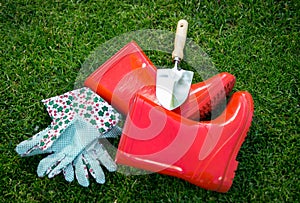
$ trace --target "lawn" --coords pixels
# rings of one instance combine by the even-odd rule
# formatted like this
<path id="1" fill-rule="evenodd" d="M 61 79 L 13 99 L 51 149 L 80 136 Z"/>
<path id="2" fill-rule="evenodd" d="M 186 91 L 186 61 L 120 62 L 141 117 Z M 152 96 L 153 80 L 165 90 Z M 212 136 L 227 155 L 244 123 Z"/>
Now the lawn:
<path id="1" fill-rule="evenodd" d="M 74 1 L 8 0 L 0 2 L 0 69 L 1 87 L 0 114 L 1 120 L 0 153 L 0 202 L 300 202 L 300 197 L 300 127 L 300 89 L 299 85 L 300 67 L 299 52 L 300 34 L 299 14 L 300 6 L 299 1 L 182 1 L 178 2 L 169 0 L 148 1 Z M 106 183 L 101 185 L 92 180 L 89 188 L 83 188 L 75 181 L 68 184 L 61 175 L 51 179 L 38 177 L 36 173 L 37 165 L 43 156 L 37 156 L 22 158 L 14 151 L 15 146 L 23 140 L 28 138 L 49 124 L 50 119 L 40 100 L 71 91 L 82 66 L 95 49 L 108 41 L 131 31 L 150 29 L 157 29 L 175 33 L 176 23 L 181 17 L 189 21 L 188 37 L 209 55 L 218 72 L 226 71 L 236 76 L 237 80 L 234 91 L 247 90 L 253 95 L 255 109 L 253 121 L 247 137 L 238 155 L 239 166 L 232 187 L 228 193 L 223 194 L 205 190 L 179 179 L 158 174 L 127 176 L 121 173 L 110 173 L 105 171 Z M 150 58 L 155 64 L 161 62 L 161 55 L 153 51 Z M 164 60 L 168 61 L 170 57 L 166 54 Z M 202 78 L 196 78 L 196 82 L 200 82 Z"/>

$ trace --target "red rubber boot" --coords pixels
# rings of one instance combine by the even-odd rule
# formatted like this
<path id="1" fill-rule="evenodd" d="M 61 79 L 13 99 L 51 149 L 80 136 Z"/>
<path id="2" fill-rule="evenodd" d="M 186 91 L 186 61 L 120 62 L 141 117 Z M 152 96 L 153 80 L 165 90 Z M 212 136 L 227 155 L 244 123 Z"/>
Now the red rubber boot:
<path id="1" fill-rule="evenodd" d="M 186 118 L 194 120 L 199 120 L 204 118 L 211 113 L 214 108 L 224 102 L 225 107 L 226 98 L 232 90 L 235 83 L 235 77 L 228 73 L 224 72 L 216 75 L 212 77 L 205 81 L 194 84 L 191 85 L 190 93 L 186 101 L 179 107 L 173 110 L 172 111 Z M 158 104 L 160 104 L 156 97 L 155 88 L 149 88 L 149 86 L 140 89 L 138 94 L 142 94 L 146 97 Z"/>
<path id="2" fill-rule="evenodd" d="M 233 94 L 226 108 L 222 114 L 215 119 L 210 121 L 198 122 L 184 118 L 176 113 L 165 109 L 160 106 L 152 100 L 150 100 L 142 94 L 138 94 L 132 101 L 128 115 L 126 120 L 116 156 L 117 163 L 177 177 L 184 179 L 196 185 L 206 189 L 221 192 L 227 192 L 231 187 L 238 163 L 236 157 L 251 124 L 253 113 L 253 101 L 251 95 L 247 92 L 238 92 Z"/>
<path id="3" fill-rule="evenodd" d="M 155 85 L 156 72 L 156 68 L 149 59 L 135 42 L 131 42 L 125 46 L 112 57 L 102 65 L 87 78 L 85 82 L 85 86 L 90 88 L 115 107 L 120 112 L 125 115 L 127 115 L 130 100 L 137 91 L 146 86 Z M 190 95 L 185 103 L 178 108 L 174 110 L 176 112 L 187 118 L 198 120 L 204 118 L 212 109 L 216 105 L 222 102 L 231 91 L 235 82 L 235 77 L 228 73 L 221 73 L 203 82 L 191 85 Z M 147 95 L 152 98 L 154 94 L 151 92 Z"/>
<path id="4" fill-rule="evenodd" d="M 117 109 L 122 114 L 126 115 L 128 111 L 129 102 L 133 95 L 141 88 L 148 85 L 155 85 L 156 72 L 156 68 L 142 51 L 140 47 L 134 42 L 130 42 L 130 43 L 126 45 L 90 75 L 85 81 L 84 85 L 90 88 Z"/>

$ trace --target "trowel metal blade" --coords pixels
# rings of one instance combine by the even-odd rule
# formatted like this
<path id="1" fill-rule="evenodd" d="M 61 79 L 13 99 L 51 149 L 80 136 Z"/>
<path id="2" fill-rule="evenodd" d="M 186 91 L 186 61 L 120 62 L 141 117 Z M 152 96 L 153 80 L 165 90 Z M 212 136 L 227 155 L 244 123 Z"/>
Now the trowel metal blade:
<path id="1" fill-rule="evenodd" d="M 193 76 L 193 71 L 177 70 L 173 68 L 174 69 L 158 69 L 157 71 L 156 86 L 156 96 L 160 104 L 165 108 L 169 110 L 172 110 L 178 107 L 185 102 L 189 94 L 191 84 Z"/>

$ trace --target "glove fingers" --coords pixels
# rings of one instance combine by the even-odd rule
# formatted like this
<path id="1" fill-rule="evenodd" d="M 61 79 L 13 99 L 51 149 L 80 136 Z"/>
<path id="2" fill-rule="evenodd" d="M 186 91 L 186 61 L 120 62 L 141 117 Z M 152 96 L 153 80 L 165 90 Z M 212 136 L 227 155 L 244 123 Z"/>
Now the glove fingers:
<path id="1" fill-rule="evenodd" d="M 113 172 L 117 170 L 117 166 L 115 162 L 112 159 L 108 153 L 105 149 L 101 144 L 99 144 L 101 148 L 99 149 L 97 158 L 100 162 L 100 163 L 106 167 L 108 171 Z"/>
<path id="2" fill-rule="evenodd" d="M 39 149 L 38 144 L 34 145 L 31 145 L 27 143 L 20 143 L 15 149 L 15 150 L 19 155 L 23 157 L 26 156 L 31 156 L 39 154 L 45 153 L 45 152 Z"/>
<path id="3" fill-rule="evenodd" d="M 113 172 L 117 170 L 117 166 L 115 162 L 111 159 L 110 155 L 106 152 L 107 154 L 108 155 L 104 157 L 106 158 L 101 158 L 100 163 L 101 161 L 102 165 L 104 165 L 109 172 Z"/>
<path id="4" fill-rule="evenodd" d="M 82 160 L 82 155 L 81 155 L 77 157 L 74 162 L 75 170 L 75 172 L 76 178 L 79 184 L 85 187 L 87 187 L 89 186 L 88 173 L 87 168 L 85 164 L 83 158 Z"/>
<path id="5" fill-rule="evenodd" d="M 61 172 L 62 172 L 62 170 L 68 166 L 68 165 L 72 163 L 73 159 L 67 156 L 65 156 L 50 172 L 48 176 L 50 178 L 54 177 L 55 176 Z"/>
<path id="6" fill-rule="evenodd" d="M 95 178 L 96 182 L 100 184 L 104 184 L 105 182 L 105 176 L 103 171 L 101 167 L 99 162 L 91 157 L 87 154 L 85 154 L 85 158 L 87 162 L 88 169 L 91 175 Z"/>
<path id="7" fill-rule="evenodd" d="M 66 181 L 71 182 L 74 180 L 74 171 L 73 166 L 74 165 L 70 164 L 65 168 L 63 169 L 63 173 Z"/>
<path id="8" fill-rule="evenodd" d="M 48 156 L 40 161 L 40 162 L 37 169 L 37 173 L 39 177 L 43 177 L 53 170 L 62 159 L 64 159 L 65 155 L 66 154 L 52 154 Z"/>
<path id="9" fill-rule="evenodd" d="M 45 152 L 39 149 L 39 144 L 42 139 L 43 141 L 43 137 L 48 134 L 47 133 L 49 129 L 49 127 L 45 129 L 36 134 L 32 137 L 28 139 L 23 141 L 17 145 L 15 149 L 18 154 L 22 156 L 33 156 L 33 155 L 45 153 Z"/>
<path id="10" fill-rule="evenodd" d="M 112 159 L 102 144 L 99 143 L 98 140 L 97 141 L 92 143 L 88 148 L 86 151 L 87 154 L 95 160 L 101 161 L 99 162 L 106 167 L 108 171 L 113 172 L 117 170 L 117 166 L 115 162 Z"/>

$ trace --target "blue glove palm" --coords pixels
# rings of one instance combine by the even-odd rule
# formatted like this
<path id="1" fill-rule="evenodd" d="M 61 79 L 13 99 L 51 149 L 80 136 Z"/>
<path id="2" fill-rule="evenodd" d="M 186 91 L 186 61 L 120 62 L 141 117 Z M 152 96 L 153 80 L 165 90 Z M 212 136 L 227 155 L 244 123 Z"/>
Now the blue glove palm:
<path id="1" fill-rule="evenodd" d="M 104 138 L 114 138 L 118 137 L 121 133 L 121 130 L 117 125 L 99 139 L 94 140 L 89 146 L 85 147 L 83 151 L 77 156 L 73 162 L 68 164 L 66 168 L 61 168 L 60 170 L 56 170 L 58 165 L 61 161 L 55 161 L 48 164 L 48 170 L 43 169 L 45 173 L 44 174 L 48 174 L 48 177 L 51 178 L 61 172 L 63 172 L 66 180 L 70 182 L 74 180 L 74 172 L 73 167 L 74 165 L 76 178 L 79 184 L 86 187 L 89 185 L 88 176 L 89 173 L 94 177 L 97 183 L 103 184 L 105 181 L 105 176 L 101 167 L 101 165 L 105 166 L 110 172 L 116 171 L 117 167 L 116 163 L 112 159 L 102 144 L 98 141 Z M 65 135 L 63 135 L 58 139 L 64 139 Z M 53 146 L 56 144 L 55 142 Z M 56 141 L 59 142 L 60 140 Z"/>
<path id="2" fill-rule="evenodd" d="M 73 120 L 73 121 L 62 134 L 64 138 L 65 137 L 70 138 L 67 143 L 64 148 L 57 152 L 48 156 L 41 161 L 38 166 L 37 172 L 39 177 L 43 177 L 49 173 L 48 177 L 52 177 L 57 174 L 69 165 L 86 147 L 94 141 L 100 136 L 98 130 L 90 124 L 78 117 Z"/>

